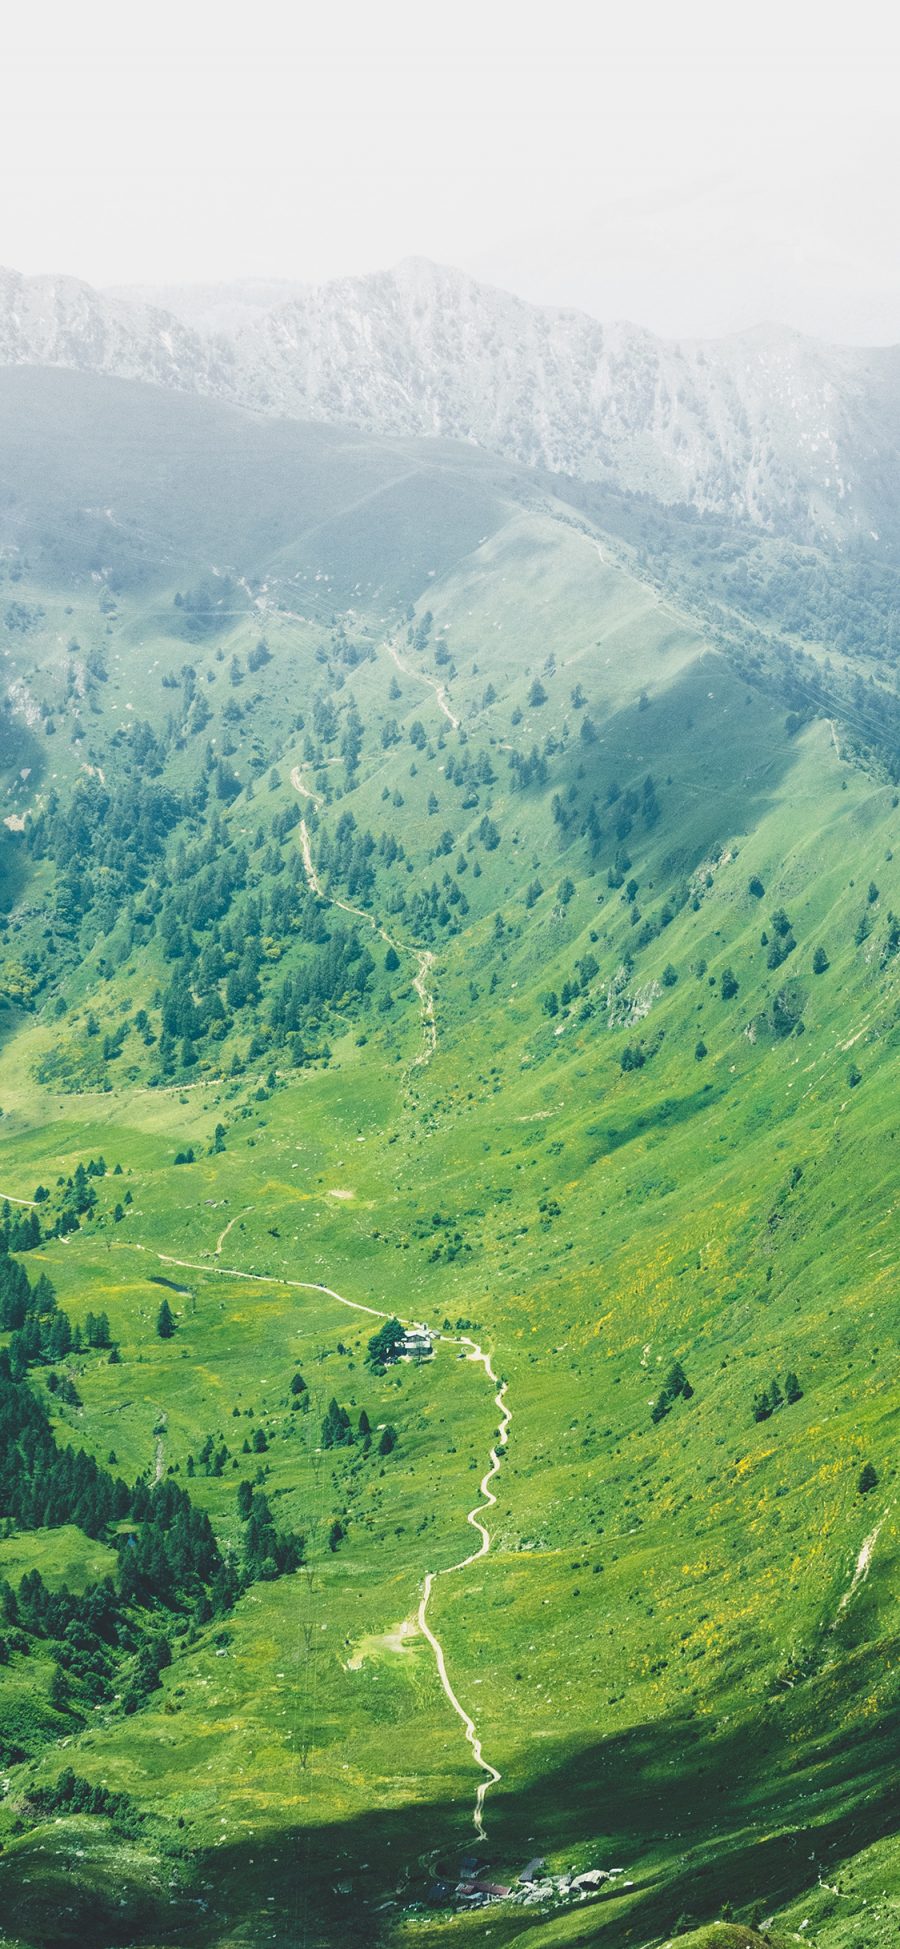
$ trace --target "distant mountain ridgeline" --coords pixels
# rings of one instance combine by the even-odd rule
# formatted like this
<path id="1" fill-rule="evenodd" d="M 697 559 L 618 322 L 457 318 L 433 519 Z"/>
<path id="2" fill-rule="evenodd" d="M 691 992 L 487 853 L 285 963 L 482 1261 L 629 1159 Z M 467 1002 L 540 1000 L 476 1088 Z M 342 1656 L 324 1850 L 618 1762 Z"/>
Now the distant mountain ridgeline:
<path id="1" fill-rule="evenodd" d="M 540 308 L 423 260 L 408 260 L 394 270 L 310 288 L 273 287 L 249 302 L 229 286 L 218 305 L 214 293 L 166 291 L 159 306 L 145 293 L 106 295 L 74 279 L 0 273 L 0 363 L 61 366 L 133 379 L 242 405 L 260 414 L 354 425 L 372 433 L 462 439 L 529 467 L 611 483 L 806 541 L 853 535 L 882 550 L 892 545 L 898 501 L 897 441 L 900 418 L 900 350 L 830 347 L 784 328 L 767 326 L 719 341 L 670 343 L 627 323 L 602 324 L 583 313 Z"/>
<path id="2" fill-rule="evenodd" d="M 801 724 L 818 715 L 838 722 L 843 748 L 872 753 L 895 775 L 900 747 L 900 708 L 896 678 L 900 645 L 900 575 L 889 553 L 863 537 L 815 544 L 768 532 L 751 521 L 658 499 L 611 483 L 525 469 L 458 440 L 389 437 L 250 414 L 238 407 L 135 381 L 25 365 L 0 367 L 0 544 L 4 557 L 0 630 L 17 663 L 48 626 L 47 585 L 91 585 L 105 631 L 115 626 L 117 605 L 141 591 L 159 590 L 160 613 L 189 647 L 276 614 L 330 624 L 342 604 L 390 615 L 425 596 L 454 562 L 472 558 L 508 519 L 536 513 L 617 559 L 704 632 L 749 681 L 774 693 Z M 34 773 L 41 763 L 32 725 L 16 692 L 11 740 L 0 718 L 0 768 Z M 96 698 L 103 683 L 103 652 L 86 644 L 69 675 Z"/>

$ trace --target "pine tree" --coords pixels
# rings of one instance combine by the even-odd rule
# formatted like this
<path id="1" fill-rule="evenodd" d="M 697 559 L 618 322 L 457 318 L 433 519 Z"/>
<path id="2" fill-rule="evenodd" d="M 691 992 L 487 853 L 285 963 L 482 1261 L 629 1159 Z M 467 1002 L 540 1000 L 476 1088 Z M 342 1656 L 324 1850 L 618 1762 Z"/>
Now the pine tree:
<path id="1" fill-rule="evenodd" d="M 61 1712 L 67 1708 L 70 1696 L 69 1685 L 66 1674 L 61 1666 L 57 1664 L 54 1668 L 49 1687 L 48 1700 L 51 1707 L 54 1711 Z"/>
<path id="2" fill-rule="evenodd" d="M 175 1331 L 176 1325 L 175 1319 L 168 1301 L 164 1296 L 157 1315 L 156 1328 L 157 1333 L 161 1339 L 168 1339 L 172 1337 Z"/>
<path id="3" fill-rule="evenodd" d="M 396 1352 L 403 1338 L 403 1328 L 397 1317 L 391 1317 L 376 1334 L 371 1337 L 368 1344 L 367 1357 L 372 1364 L 385 1364 Z"/>

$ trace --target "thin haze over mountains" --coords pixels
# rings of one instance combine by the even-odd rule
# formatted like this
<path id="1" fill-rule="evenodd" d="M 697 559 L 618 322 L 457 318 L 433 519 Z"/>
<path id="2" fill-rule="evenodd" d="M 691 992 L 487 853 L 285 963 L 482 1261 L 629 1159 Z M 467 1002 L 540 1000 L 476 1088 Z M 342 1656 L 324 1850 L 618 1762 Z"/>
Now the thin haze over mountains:
<path id="1" fill-rule="evenodd" d="M 484 1949 L 896 1949 L 900 1908 L 900 1520 L 897 1243 L 900 1059 L 900 194 L 897 19 L 808 0 L 634 0 L 626 9 L 530 0 L 347 0 L 330 9 L 190 0 L 43 0 L 4 19 L 0 295 L 0 1949 Z"/>
<path id="2" fill-rule="evenodd" d="M 668 341 L 627 323 L 604 323 L 574 310 L 536 307 L 451 269 L 413 258 L 388 271 L 307 288 L 275 283 L 104 294 L 77 280 L 0 274 L 0 363 L 71 367 L 201 394 L 269 416 L 352 424 L 374 434 L 440 436 L 473 443 L 525 466 L 592 479 L 742 520 L 808 541 L 831 535 L 880 543 L 892 534 L 899 495 L 895 457 L 900 424 L 900 350 L 830 346 L 781 327 L 764 327 L 717 341 Z"/>
<path id="3" fill-rule="evenodd" d="M 239 277 L 318 284 L 425 255 L 538 303 L 571 305 L 603 318 L 627 318 L 663 336 L 718 336 L 773 320 L 830 340 L 879 345 L 900 341 L 897 138 L 898 27 L 887 9 L 780 6 L 725 10 L 700 0 L 674 10 L 654 0 L 615 15 L 562 1 L 549 22 L 545 9 L 461 0 L 451 14 L 397 0 L 374 11 L 357 0 L 314 22 L 265 0 L 247 15 L 209 4 L 128 9 L 93 0 L 75 10 L 50 0 L 6 24 L 0 160 L 5 188 L 0 259 L 30 273 L 69 272 L 96 285 L 214 283 Z"/>

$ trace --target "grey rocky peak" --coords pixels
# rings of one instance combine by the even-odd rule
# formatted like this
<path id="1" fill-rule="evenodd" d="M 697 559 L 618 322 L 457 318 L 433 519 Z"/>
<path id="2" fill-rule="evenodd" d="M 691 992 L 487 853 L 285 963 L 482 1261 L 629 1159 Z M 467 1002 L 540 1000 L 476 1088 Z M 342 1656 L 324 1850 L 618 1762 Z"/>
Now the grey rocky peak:
<path id="1" fill-rule="evenodd" d="M 605 324 L 574 310 L 538 307 L 452 269 L 413 257 L 389 271 L 307 287 L 249 281 L 221 287 L 103 294 L 74 279 L 0 273 L 0 362 L 70 366 L 213 396 L 262 414 L 352 425 L 377 434 L 439 436 L 468 442 L 528 466 L 616 485 L 810 540 L 854 535 L 875 542 L 899 503 L 895 452 L 900 431 L 900 350 L 832 347 L 781 326 L 764 326 L 722 340 L 670 342 L 625 321 Z"/>

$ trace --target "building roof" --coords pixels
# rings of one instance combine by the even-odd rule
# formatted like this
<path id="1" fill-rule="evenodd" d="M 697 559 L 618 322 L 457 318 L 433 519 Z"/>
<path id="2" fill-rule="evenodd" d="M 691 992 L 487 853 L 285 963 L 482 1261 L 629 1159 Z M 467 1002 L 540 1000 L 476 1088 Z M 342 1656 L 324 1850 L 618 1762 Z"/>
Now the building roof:
<path id="1" fill-rule="evenodd" d="M 405 1331 L 399 1345 L 402 1352 L 426 1353 L 431 1354 L 433 1349 L 432 1340 L 432 1335 L 426 1327 L 414 1326 Z"/>

